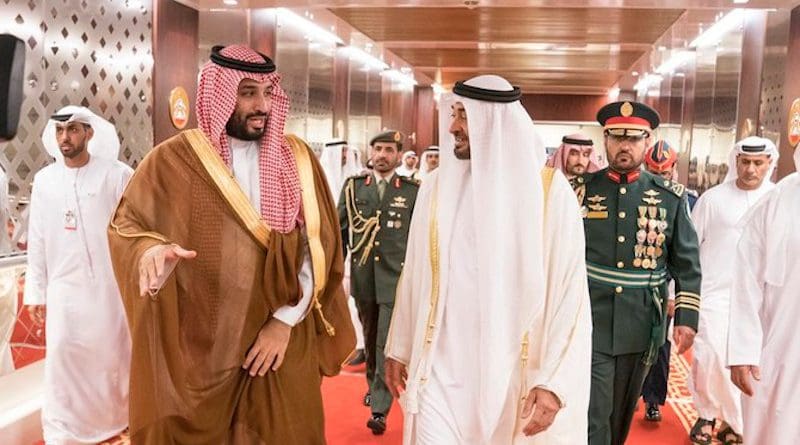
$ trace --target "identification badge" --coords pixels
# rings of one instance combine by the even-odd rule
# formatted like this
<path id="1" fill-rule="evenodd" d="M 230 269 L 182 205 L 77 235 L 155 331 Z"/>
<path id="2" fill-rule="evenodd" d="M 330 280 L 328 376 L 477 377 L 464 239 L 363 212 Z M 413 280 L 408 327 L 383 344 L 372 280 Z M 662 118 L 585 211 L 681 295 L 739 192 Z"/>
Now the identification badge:
<path id="1" fill-rule="evenodd" d="M 64 228 L 67 230 L 73 231 L 77 229 L 77 218 L 75 214 L 72 210 L 67 210 L 64 215 Z"/>

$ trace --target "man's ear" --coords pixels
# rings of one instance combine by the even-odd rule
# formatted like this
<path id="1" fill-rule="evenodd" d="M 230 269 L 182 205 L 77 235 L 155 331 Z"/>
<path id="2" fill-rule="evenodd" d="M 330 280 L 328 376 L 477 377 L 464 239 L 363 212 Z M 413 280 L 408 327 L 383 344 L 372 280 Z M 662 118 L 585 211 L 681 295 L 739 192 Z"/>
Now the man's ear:
<path id="1" fill-rule="evenodd" d="M 93 138 L 94 132 L 93 128 L 90 126 L 88 127 L 87 128 L 87 142 L 89 141 Z"/>

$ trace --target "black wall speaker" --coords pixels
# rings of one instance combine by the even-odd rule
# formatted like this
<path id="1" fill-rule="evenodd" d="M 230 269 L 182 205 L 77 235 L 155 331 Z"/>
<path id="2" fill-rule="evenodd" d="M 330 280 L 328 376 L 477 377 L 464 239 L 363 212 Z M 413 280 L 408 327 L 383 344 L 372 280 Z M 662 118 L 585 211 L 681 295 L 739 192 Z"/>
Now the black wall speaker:
<path id="1" fill-rule="evenodd" d="M 8 34 L 0 34 L 0 142 L 12 139 L 16 134 L 23 97 L 23 85 L 25 50 L 24 42 L 16 37 Z"/>

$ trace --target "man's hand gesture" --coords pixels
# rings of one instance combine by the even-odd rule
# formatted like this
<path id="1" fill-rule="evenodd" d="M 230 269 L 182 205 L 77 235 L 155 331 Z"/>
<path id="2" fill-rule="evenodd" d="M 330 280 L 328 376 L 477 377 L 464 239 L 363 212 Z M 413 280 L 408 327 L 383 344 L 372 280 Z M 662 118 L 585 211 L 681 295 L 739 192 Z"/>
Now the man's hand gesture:
<path id="1" fill-rule="evenodd" d="M 153 295 L 158 292 L 161 287 L 181 259 L 191 259 L 195 258 L 197 254 L 195 251 L 187 250 L 175 244 L 166 245 L 166 244 L 154 246 L 146 250 L 140 259 L 139 264 L 139 275 L 140 295 L 144 296 L 148 294 Z"/>

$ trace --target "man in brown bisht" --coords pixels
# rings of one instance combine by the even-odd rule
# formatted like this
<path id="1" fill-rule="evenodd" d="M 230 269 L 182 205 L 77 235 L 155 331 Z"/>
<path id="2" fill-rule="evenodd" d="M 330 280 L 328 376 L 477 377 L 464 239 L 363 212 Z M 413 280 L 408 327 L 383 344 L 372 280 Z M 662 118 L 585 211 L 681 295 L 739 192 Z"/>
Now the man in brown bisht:
<path id="1" fill-rule="evenodd" d="M 210 61 L 201 69 L 197 101 L 199 129 L 187 130 L 155 147 L 138 167 L 109 226 L 109 239 L 115 272 L 123 296 L 133 343 L 130 389 L 130 431 L 132 444 L 293 444 L 325 444 L 320 384 L 322 375 L 335 375 L 356 344 L 342 285 L 343 261 L 336 209 L 318 161 L 303 140 L 283 134 L 289 103 L 272 60 L 244 46 L 213 47 Z"/>

